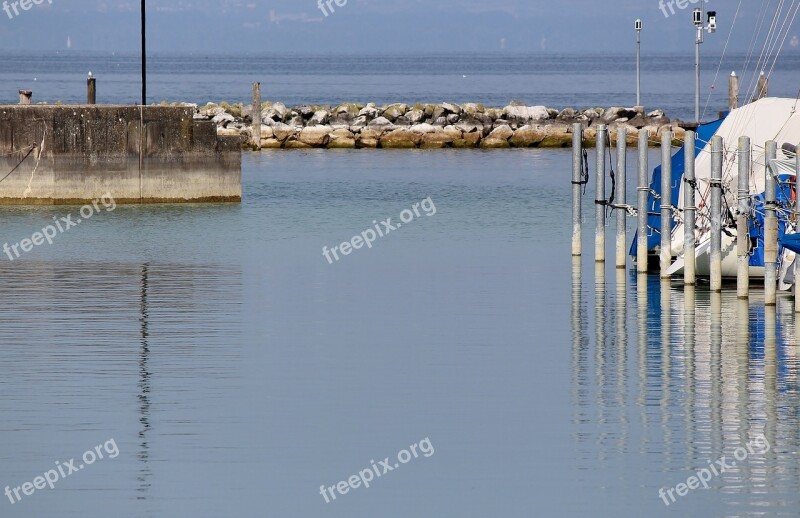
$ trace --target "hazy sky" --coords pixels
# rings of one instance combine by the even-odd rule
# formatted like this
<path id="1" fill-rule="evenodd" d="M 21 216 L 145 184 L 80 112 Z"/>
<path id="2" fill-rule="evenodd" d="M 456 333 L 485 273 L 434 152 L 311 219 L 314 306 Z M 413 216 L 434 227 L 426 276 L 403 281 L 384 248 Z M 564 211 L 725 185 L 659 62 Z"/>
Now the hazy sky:
<path id="1" fill-rule="evenodd" d="M 318 7 L 317 0 L 148 0 L 149 36 L 152 51 L 245 52 L 273 51 L 286 52 L 374 52 L 502 50 L 509 51 L 581 51 L 594 52 L 632 50 L 635 39 L 632 21 L 639 16 L 645 21 L 644 44 L 645 51 L 693 49 L 694 31 L 691 21 L 692 0 L 663 0 L 568 0 L 339 0 L 341 8 L 332 0 L 333 12 L 326 8 L 327 16 Z M 135 51 L 139 44 L 139 2 L 116 2 L 97 0 L 36 0 L 44 2 L 25 11 L 8 5 L 7 12 L 0 11 L 0 46 L 6 50 L 31 49 L 67 50 L 68 38 L 73 50 Z M 762 8 L 772 22 L 778 0 L 745 0 L 731 38 L 731 50 L 748 50 Z M 739 0 L 707 0 L 706 10 L 718 10 L 719 31 L 706 39 L 705 51 L 721 50 L 729 34 Z M 800 50 L 792 37 L 800 33 L 795 22 L 787 41 L 786 52 Z"/>

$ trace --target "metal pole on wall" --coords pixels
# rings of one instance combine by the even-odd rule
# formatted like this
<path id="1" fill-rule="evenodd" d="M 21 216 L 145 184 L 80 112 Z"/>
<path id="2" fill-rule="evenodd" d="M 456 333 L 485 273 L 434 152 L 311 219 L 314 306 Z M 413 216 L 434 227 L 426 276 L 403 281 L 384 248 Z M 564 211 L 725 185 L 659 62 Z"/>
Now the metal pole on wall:
<path id="1" fill-rule="evenodd" d="M 572 188 L 573 218 L 572 251 L 573 256 L 582 256 L 582 235 L 581 222 L 582 216 L 581 195 L 583 164 L 583 125 L 576 122 L 573 126 L 573 157 Z"/>
<path id="2" fill-rule="evenodd" d="M 648 200 L 649 193 L 648 176 L 648 141 L 649 135 L 646 129 L 639 130 L 638 150 L 639 154 L 638 161 L 638 208 L 637 255 L 637 272 L 642 273 L 647 273 L 648 269 Z"/>
<path id="3" fill-rule="evenodd" d="M 147 94 L 146 90 L 147 80 L 146 69 L 147 71 L 146 54 L 146 0 L 141 0 L 141 44 L 142 46 L 141 51 L 142 73 L 142 105 L 147 105 Z"/>
<path id="4" fill-rule="evenodd" d="M 749 247 L 750 243 L 749 236 L 748 218 L 750 213 L 749 182 L 750 178 L 750 137 L 740 136 L 738 146 L 738 198 L 737 231 L 737 256 L 738 260 L 737 279 L 737 296 L 741 299 L 749 298 Z"/>
<path id="5" fill-rule="evenodd" d="M 696 143 L 696 134 L 692 131 L 686 131 L 685 141 L 684 212 L 684 235 L 685 239 L 684 250 L 684 285 L 696 285 L 696 254 L 695 250 L 696 240 L 695 224 L 696 218 L 695 195 L 696 197 L 695 178 Z"/>
<path id="6" fill-rule="evenodd" d="M 661 234 L 660 257 L 660 273 L 662 278 L 668 278 L 669 276 L 667 272 L 670 268 L 672 259 L 671 246 L 672 214 L 672 178 L 671 157 L 672 131 L 666 130 L 662 134 L 661 192 L 661 221 L 660 230 Z"/>

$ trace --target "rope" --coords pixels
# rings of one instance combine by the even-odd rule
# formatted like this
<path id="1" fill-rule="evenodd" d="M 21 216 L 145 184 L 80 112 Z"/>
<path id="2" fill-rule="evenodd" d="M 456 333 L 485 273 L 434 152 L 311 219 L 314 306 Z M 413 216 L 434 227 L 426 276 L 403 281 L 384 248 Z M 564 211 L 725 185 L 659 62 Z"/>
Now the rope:
<path id="1" fill-rule="evenodd" d="M 0 178 L 0 183 L 6 179 L 19 168 L 22 164 L 31 154 L 35 150 L 37 146 L 33 145 L 29 147 L 27 152 L 17 165 L 7 174 L 1 179 Z"/>

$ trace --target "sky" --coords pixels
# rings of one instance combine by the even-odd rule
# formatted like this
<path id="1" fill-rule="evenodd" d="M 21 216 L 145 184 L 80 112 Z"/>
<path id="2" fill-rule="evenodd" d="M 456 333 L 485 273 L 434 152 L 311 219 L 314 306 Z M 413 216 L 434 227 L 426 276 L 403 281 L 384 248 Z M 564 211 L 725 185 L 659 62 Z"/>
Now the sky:
<path id="1" fill-rule="evenodd" d="M 316 0 L 148 0 L 148 49 L 154 52 L 247 53 L 267 52 L 376 53 L 487 51 L 523 52 L 622 52 L 635 46 L 634 19 L 643 19 L 643 50 L 650 52 L 691 50 L 695 39 L 691 12 L 701 0 L 337 0 L 320 9 Z M 49 50 L 136 51 L 139 47 L 139 2 L 91 0 L 22 0 L 30 8 L 26 11 L 17 3 L 7 0 L 0 12 L 0 47 L 6 51 Z M 717 10 L 719 31 L 706 38 L 705 51 L 722 51 L 730 34 L 730 51 L 747 51 L 762 12 L 772 21 L 779 0 L 744 0 L 732 33 L 731 26 L 740 0 L 706 0 L 706 10 Z M 788 52 L 797 47 L 800 31 L 795 21 L 786 44 Z"/>

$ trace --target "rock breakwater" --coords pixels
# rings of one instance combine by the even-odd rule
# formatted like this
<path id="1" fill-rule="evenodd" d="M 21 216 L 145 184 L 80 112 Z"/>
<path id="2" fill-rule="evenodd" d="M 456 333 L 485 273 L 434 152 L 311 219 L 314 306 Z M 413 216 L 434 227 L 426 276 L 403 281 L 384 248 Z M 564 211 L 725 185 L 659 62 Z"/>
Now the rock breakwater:
<path id="1" fill-rule="evenodd" d="M 337 106 L 307 105 L 288 107 L 279 102 L 262 103 L 259 139 L 252 138 L 252 110 L 250 106 L 211 103 L 195 109 L 195 119 L 213 120 L 220 135 L 240 135 L 243 144 L 256 148 L 308 149 L 313 148 L 376 148 L 391 149 L 476 148 L 493 149 L 534 147 L 561 148 L 571 146 L 573 122 L 584 124 L 586 145 L 593 146 L 598 124 L 608 124 L 614 140 L 618 128 L 626 128 L 630 143 L 635 143 L 640 131 L 646 131 L 655 138 L 664 128 L 673 131 L 677 141 L 683 139 L 682 121 L 669 119 L 662 110 L 646 112 L 641 108 L 620 107 L 558 110 L 541 106 L 529 106 L 516 101 L 503 108 L 486 107 L 475 103 L 457 104 L 451 103 L 410 105 L 399 103 L 385 105 L 345 103 Z"/>

